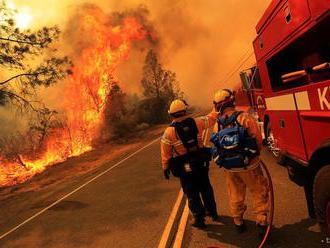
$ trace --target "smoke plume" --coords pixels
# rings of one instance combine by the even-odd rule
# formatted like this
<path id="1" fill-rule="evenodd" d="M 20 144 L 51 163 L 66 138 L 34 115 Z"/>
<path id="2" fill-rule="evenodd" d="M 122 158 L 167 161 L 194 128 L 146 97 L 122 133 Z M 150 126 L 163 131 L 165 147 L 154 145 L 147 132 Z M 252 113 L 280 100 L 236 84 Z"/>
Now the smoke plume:
<path id="1" fill-rule="evenodd" d="M 233 87 L 239 84 L 238 72 L 224 84 L 224 80 L 228 74 L 236 69 L 237 62 L 243 55 L 252 50 L 252 42 L 255 36 L 255 26 L 270 1 L 260 0 L 245 1 L 239 0 L 210 0 L 206 1 L 190 0 L 164 0 L 160 1 L 144 0 L 125 0 L 121 1 L 95 0 L 89 2 L 99 6 L 105 12 L 123 11 L 136 8 L 141 5 L 145 6 L 149 11 L 148 18 L 153 23 L 159 42 L 158 46 L 161 60 L 164 67 L 176 72 L 182 88 L 191 104 L 198 105 L 209 105 L 214 91 L 222 87 Z M 38 0 L 14 0 L 16 5 L 28 7 L 34 15 L 34 26 L 57 24 L 65 28 L 68 22 L 77 11 L 77 1 L 71 0 L 44 1 Z M 140 51 L 133 51 L 131 58 L 120 69 L 119 78 L 128 88 L 135 92 L 139 92 L 139 85 L 143 56 Z M 245 68 L 254 64 L 254 55 L 241 67 Z M 83 5 L 83 0 L 78 2 Z M 89 34 L 85 34 L 87 39 Z"/>

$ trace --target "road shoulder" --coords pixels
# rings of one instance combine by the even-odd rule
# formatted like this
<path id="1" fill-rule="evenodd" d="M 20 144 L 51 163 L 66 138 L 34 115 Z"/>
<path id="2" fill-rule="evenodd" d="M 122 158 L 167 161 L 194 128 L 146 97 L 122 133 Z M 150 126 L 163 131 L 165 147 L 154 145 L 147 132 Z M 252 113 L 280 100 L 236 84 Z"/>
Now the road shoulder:
<path id="1" fill-rule="evenodd" d="M 46 188 L 68 183 L 75 180 L 79 180 L 79 178 L 92 173 L 97 173 L 106 164 L 112 161 L 117 161 L 138 149 L 154 139 L 160 136 L 165 126 L 157 126 L 143 132 L 143 138 L 140 133 L 135 136 L 130 137 L 130 139 L 118 140 L 113 143 L 100 144 L 93 150 L 77 157 L 70 158 L 64 162 L 48 167 L 46 170 L 23 183 L 12 186 L 0 188 L 0 200 L 2 202 L 11 198 L 24 197 L 24 195 L 33 192 L 37 192 Z"/>

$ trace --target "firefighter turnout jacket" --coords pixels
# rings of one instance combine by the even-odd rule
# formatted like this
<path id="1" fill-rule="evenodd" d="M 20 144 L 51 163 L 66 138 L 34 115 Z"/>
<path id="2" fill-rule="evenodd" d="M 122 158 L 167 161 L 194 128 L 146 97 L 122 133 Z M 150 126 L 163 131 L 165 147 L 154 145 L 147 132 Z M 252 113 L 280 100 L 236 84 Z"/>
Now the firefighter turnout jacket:
<path id="1" fill-rule="evenodd" d="M 173 126 L 166 127 L 166 129 L 161 139 L 161 150 L 162 166 L 163 170 L 169 169 L 169 163 L 170 159 L 178 156 L 185 155 L 187 151 L 182 142 L 179 138 Z M 198 131 L 198 144 L 200 148 L 204 147 L 209 146 L 210 133 L 210 129 L 212 129 L 217 121 L 218 113 L 213 110 L 211 113 L 206 116 L 194 118 Z M 182 117 L 174 119 L 173 122 L 179 122 L 191 117 L 190 114 Z"/>

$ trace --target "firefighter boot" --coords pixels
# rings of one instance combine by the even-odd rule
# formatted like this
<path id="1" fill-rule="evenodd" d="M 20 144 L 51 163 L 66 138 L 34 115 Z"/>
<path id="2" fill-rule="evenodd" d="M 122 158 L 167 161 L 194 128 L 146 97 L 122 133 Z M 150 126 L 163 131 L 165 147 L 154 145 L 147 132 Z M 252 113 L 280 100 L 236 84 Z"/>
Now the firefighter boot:
<path id="1" fill-rule="evenodd" d="M 218 221 L 219 220 L 219 216 L 217 212 L 213 213 L 211 213 L 207 211 L 206 212 L 206 216 L 211 217 L 212 220 L 214 221 Z"/>
<path id="2" fill-rule="evenodd" d="M 238 225 L 234 223 L 236 231 L 238 234 L 244 233 L 246 230 L 246 226 L 244 221 L 243 220 L 242 224 Z"/>
<path id="3" fill-rule="evenodd" d="M 257 229 L 259 238 L 262 239 L 263 239 L 267 231 L 268 225 L 265 225 L 257 224 Z"/>
<path id="4" fill-rule="evenodd" d="M 194 223 L 193 221 L 192 226 L 196 227 L 197 228 L 202 229 L 206 228 L 205 222 L 204 218 L 199 217 L 195 217 L 194 219 Z"/>

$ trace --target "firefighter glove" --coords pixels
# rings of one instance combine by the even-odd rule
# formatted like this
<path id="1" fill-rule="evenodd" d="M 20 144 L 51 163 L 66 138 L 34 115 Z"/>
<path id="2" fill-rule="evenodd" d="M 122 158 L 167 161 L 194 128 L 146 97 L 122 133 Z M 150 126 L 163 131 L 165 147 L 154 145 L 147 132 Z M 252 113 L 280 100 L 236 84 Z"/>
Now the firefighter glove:
<path id="1" fill-rule="evenodd" d="M 163 171 L 165 179 L 168 180 L 170 179 L 170 170 L 168 169 L 166 169 Z"/>

